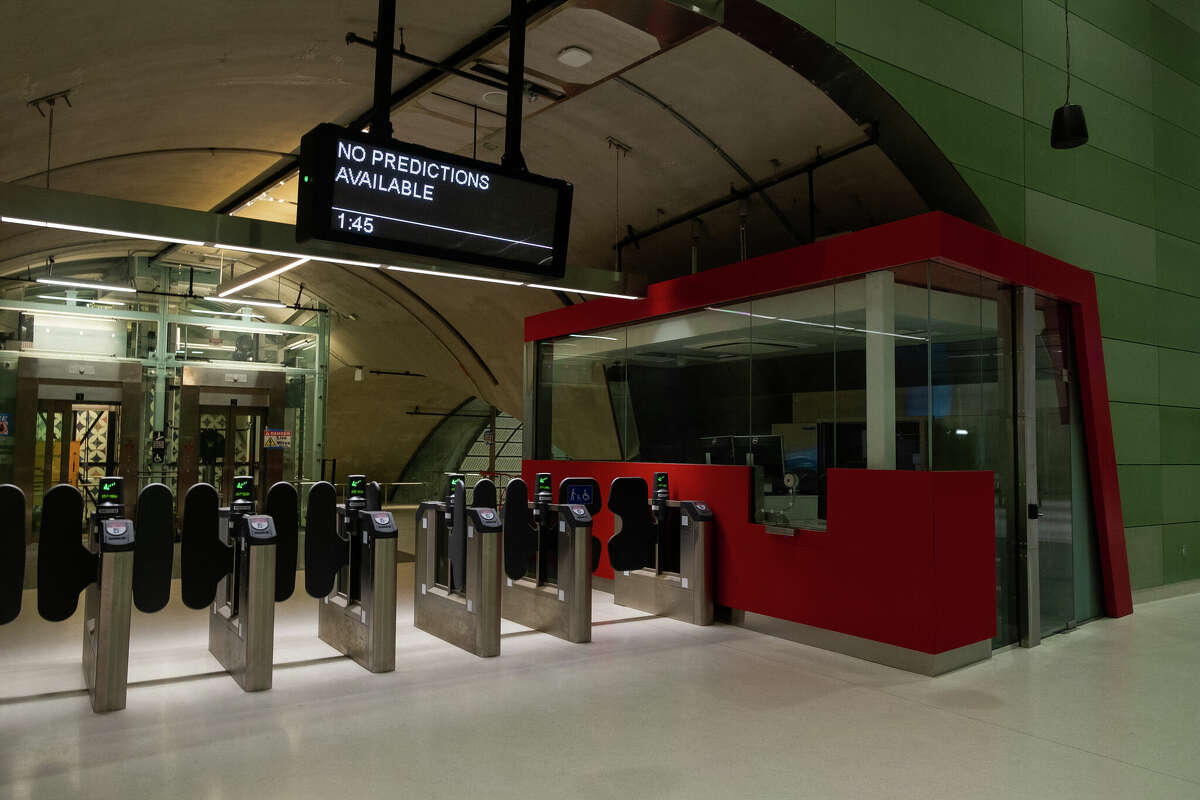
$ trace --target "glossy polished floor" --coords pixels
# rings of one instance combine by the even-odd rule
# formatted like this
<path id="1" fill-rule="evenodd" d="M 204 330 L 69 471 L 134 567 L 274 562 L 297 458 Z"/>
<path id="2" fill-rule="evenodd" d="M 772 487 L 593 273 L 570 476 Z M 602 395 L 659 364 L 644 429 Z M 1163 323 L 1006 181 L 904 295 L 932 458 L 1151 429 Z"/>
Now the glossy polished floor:
<path id="1" fill-rule="evenodd" d="M 79 620 L 50 626 L 36 618 L 31 594 L 21 620 L 0 630 L 0 798 L 373 798 L 377 797 L 580 798 L 1200 798 L 1200 691 L 1200 594 L 1140 605 L 1130 619 L 1098 621 L 1032 649 L 1001 652 L 987 662 L 932 680 L 727 626 L 703 628 L 632 614 L 597 592 L 597 624 L 591 645 L 573 645 L 506 624 L 500 658 L 480 660 L 411 628 L 411 565 L 401 564 L 397 672 L 372 676 L 316 640 L 312 599 L 295 598 L 279 608 L 275 672 L 272 691 L 245 695 L 205 651 L 205 615 L 178 606 L 134 621 L 128 710 L 106 715 L 92 715 L 79 674 Z"/>

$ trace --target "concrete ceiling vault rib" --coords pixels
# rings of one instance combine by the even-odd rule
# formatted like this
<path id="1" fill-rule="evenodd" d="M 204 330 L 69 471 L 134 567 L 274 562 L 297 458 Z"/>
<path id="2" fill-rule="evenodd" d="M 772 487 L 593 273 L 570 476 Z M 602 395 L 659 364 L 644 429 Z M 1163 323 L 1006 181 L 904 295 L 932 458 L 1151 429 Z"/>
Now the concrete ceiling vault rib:
<path id="1" fill-rule="evenodd" d="M 287 152 L 246 147 L 208 146 L 204 147 L 163 148 L 118 153 L 62 164 L 53 165 L 49 171 L 50 176 L 76 168 L 130 159 L 187 154 L 272 156 L 284 158 L 295 157 Z M 14 179 L 13 182 L 20 182 L 44 180 L 47 173 L 46 168 Z"/>
<path id="2" fill-rule="evenodd" d="M 345 269 L 345 273 L 355 281 L 369 286 L 401 308 L 444 349 L 447 355 L 454 360 L 468 380 L 477 396 L 485 396 L 491 393 L 490 388 L 499 384 L 498 380 L 465 336 L 426 300 L 389 274 Z"/>

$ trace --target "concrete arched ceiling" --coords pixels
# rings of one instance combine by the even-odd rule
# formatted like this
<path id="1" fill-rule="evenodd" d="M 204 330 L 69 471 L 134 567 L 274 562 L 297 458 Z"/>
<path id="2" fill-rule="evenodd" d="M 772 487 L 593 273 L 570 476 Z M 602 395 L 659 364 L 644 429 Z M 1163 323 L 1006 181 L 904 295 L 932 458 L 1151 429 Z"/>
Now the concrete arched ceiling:
<path id="1" fill-rule="evenodd" d="M 296 187 L 288 172 L 301 135 L 319 122 L 359 120 L 370 105 L 373 49 L 344 44 L 347 30 L 371 37 L 377 8 L 372 0 L 182 3 L 143 0 L 119 5 L 18 1 L 0 37 L 0 180 L 45 185 L 48 121 L 26 103 L 69 88 L 72 106 L 55 106 L 50 185 L 59 189 L 292 222 Z M 820 47 L 806 32 L 757 3 L 728 0 L 726 13 L 742 21 L 723 27 L 664 0 L 530 0 L 536 11 L 528 33 L 526 78 L 541 89 L 526 99 L 524 153 L 531 170 L 575 183 L 569 265 L 612 269 L 617 239 L 775 174 L 867 139 L 868 113 L 832 93 L 828 51 L 811 71 L 778 49 Z M 431 377 L 388 390 L 396 407 L 434 403 L 447 410 L 473 394 L 521 415 L 521 319 L 565 300 L 551 292 L 309 263 L 255 290 L 292 300 L 299 284 L 334 310 L 333 352 L 345 366 L 420 372 Z M 802 176 L 705 215 L 697 226 L 681 225 L 622 249 L 621 266 L 655 280 L 687 272 L 695 242 L 701 268 L 738 260 L 738 226 L 744 223 L 751 256 L 799 244 L 809 236 L 808 184 Z M 490 88 L 456 76 L 432 78 L 424 66 L 396 59 L 392 85 L 402 96 L 392 115 L 397 138 L 498 162 L 502 151 L 504 98 Z M 822 236 L 912 215 L 937 205 L 911 176 L 920 170 L 873 145 L 816 171 L 815 235 Z M 396 16 L 409 51 L 439 61 L 457 53 L 456 67 L 504 73 L 508 46 L 496 23 L 507 15 L 508 0 L 414 1 L 401 3 Z M 130 253 L 134 242 L 0 224 L 0 273 L 20 273 L 51 252 L 63 260 Z M 140 252 L 186 263 L 222 263 L 227 256 L 198 248 L 144 248 Z M 567 45 L 583 46 L 595 56 L 584 68 L 565 67 L 555 57 Z M 767 26 L 796 31 L 769 46 L 754 40 L 765 14 Z M 272 260 L 245 255 L 233 269 L 238 275 Z M 426 418 L 410 418 L 405 424 L 420 427 Z"/>

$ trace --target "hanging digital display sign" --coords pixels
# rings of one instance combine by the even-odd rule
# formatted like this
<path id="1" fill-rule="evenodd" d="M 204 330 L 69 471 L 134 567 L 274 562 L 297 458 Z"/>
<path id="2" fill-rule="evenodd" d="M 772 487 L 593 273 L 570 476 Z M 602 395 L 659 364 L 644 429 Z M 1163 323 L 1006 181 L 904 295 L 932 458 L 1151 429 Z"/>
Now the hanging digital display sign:
<path id="1" fill-rule="evenodd" d="M 296 233 L 298 241 L 321 239 L 503 269 L 550 278 L 564 275 L 573 187 L 564 181 L 504 169 L 496 165 L 393 140 L 382 142 L 332 124 L 319 125 L 302 138 Z"/>

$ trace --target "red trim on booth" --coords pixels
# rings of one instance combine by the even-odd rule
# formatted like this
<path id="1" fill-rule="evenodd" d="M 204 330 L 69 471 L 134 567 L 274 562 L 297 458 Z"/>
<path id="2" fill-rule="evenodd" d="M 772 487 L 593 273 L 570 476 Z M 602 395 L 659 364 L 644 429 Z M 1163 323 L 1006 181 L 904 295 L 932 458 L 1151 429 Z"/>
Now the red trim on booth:
<path id="1" fill-rule="evenodd" d="M 933 212 L 649 286 L 646 298 L 634 301 L 610 299 L 595 300 L 529 317 L 525 321 L 525 341 L 529 342 L 636 322 L 707 306 L 767 295 L 924 260 L 936 260 L 982 273 L 999 280 L 1033 288 L 1072 306 L 1090 472 L 1107 614 L 1120 617 L 1132 612 L 1132 600 L 1094 278 L 1091 273 L 943 213 Z"/>

